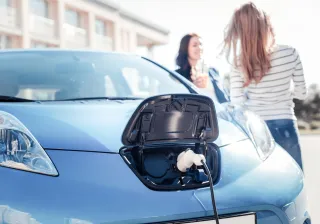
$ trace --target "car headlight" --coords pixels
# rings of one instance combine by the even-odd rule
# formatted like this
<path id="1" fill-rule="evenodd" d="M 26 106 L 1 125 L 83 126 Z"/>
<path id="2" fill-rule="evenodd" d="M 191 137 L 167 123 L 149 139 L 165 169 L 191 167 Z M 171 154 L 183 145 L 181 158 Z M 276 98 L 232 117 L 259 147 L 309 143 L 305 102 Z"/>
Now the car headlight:
<path id="1" fill-rule="evenodd" d="M 234 120 L 240 127 L 250 138 L 255 146 L 260 157 L 263 161 L 267 159 L 272 153 L 275 147 L 275 142 L 269 129 L 264 120 L 263 120 L 255 113 L 240 106 L 230 106 L 229 109 L 231 116 Z"/>
<path id="2" fill-rule="evenodd" d="M 40 145 L 35 138 L 30 132 L 17 118 L 10 114 L 0 110 L 0 166 L 23 170 L 38 173 L 55 176 L 57 176 L 58 172 L 50 159 L 44 150 Z"/>

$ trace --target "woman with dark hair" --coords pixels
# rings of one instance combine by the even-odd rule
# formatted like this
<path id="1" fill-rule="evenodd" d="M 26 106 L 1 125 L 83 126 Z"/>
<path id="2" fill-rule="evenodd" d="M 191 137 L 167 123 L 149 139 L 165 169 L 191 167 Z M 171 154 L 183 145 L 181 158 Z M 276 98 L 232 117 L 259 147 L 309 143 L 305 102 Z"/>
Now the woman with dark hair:
<path id="1" fill-rule="evenodd" d="M 228 101 L 228 99 L 226 95 L 222 89 L 222 85 L 220 85 L 219 80 L 219 75 L 218 71 L 213 68 L 205 69 L 204 70 L 204 66 L 201 66 L 203 71 L 199 72 L 197 69 L 198 65 L 202 63 L 202 45 L 200 36 L 194 33 L 185 35 L 181 40 L 178 55 L 176 59 L 176 64 L 180 67 L 176 71 L 187 79 L 192 82 L 199 88 L 203 90 L 205 94 L 211 97 L 216 100 L 220 103 L 224 103 Z"/>
<path id="2" fill-rule="evenodd" d="M 230 24 L 227 29 L 225 36 L 225 49 L 228 57 L 232 49 L 233 55 L 233 64 L 230 76 L 230 96 L 232 104 L 241 104 L 253 111 L 265 120 L 276 142 L 284 148 L 296 161 L 303 170 L 303 166 L 296 119 L 294 111 L 294 98 L 302 100 L 306 98 L 307 92 L 302 63 L 298 51 L 293 47 L 285 45 L 279 45 L 275 44 L 274 32 L 269 19 L 265 12 L 258 8 L 252 3 L 247 3 L 235 11 Z"/>

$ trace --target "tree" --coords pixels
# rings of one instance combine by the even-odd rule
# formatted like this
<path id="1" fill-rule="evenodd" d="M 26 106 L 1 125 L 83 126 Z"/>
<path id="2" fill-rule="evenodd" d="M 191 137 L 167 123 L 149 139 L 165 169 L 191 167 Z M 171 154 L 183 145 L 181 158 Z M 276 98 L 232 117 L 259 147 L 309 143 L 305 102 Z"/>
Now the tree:
<path id="1" fill-rule="evenodd" d="M 297 118 L 306 121 L 306 122 L 310 122 L 314 120 L 320 120 L 320 89 L 319 85 L 315 84 L 312 84 L 308 89 L 308 96 L 306 100 L 302 101 L 296 99 L 294 100 L 295 104 L 295 111 Z"/>

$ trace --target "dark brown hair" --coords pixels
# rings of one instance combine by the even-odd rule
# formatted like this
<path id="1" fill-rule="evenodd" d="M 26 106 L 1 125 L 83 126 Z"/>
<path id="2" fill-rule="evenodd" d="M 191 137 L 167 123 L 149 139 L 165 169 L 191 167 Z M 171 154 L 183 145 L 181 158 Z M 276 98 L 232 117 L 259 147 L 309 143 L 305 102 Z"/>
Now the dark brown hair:
<path id="1" fill-rule="evenodd" d="M 180 42 L 180 45 L 177 58 L 176 59 L 176 63 L 182 70 L 186 70 L 190 68 L 190 65 L 188 59 L 188 54 L 189 44 L 192 37 L 196 37 L 200 38 L 200 36 L 195 33 L 190 33 L 192 34 L 188 34 L 183 37 Z"/>

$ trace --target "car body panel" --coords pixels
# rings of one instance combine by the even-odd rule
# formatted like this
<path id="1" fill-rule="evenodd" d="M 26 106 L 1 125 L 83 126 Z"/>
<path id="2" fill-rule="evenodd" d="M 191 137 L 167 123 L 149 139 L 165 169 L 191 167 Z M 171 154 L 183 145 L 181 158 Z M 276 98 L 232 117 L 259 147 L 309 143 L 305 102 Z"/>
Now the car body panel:
<path id="1" fill-rule="evenodd" d="M 9 207 L 17 211 L 27 213 L 41 223 L 57 224 L 64 223 L 64 219 L 71 219 L 84 220 L 90 223 L 147 223 L 201 217 L 212 215 L 212 209 L 209 188 L 191 190 L 167 192 L 151 190 L 144 186 L 125 163 L 119 154 L 91 152 L 78 152 L 58 150 L 47 150 L 48 155 L 54 161 L 59 173 L 58 178 L 5 168 L 0 168 L 0 176 L 7 181 L 2 183 L 1 190 L 6 193 L 0 197 L 0 205 Z M 269 158 L 274 170 L 280 171 L 286 168 L 285 175 L 280 172 L 269 174 L 270 166 L 260 161 L 250 140 L 245 140 L 219 149 L 222 155 L 221 180 L 215 187 L 215 192 L 219 215 L 243 212 L 259 212 L 268 211 L 274 213 L 284 223 L 295 224 L 299 222 L 287 222 L 286 213 L 282 208 L 286 205 L 295 201 L 303 191 L 303 177 L 294 161 L 290 159 L 288 154 L 278 147 L 273 156 Z M 302 220 L 300 216 L 306 212 L 304 206 L 300 207 L 296 206 L 296 220 Z M 266 175 L 267 179 L 259 179 L 262 173 Z M 235 156 L 244 158 L 247 154 L 247 159 L 238 160 Z M 241 153 L 241 149 L 245 149 L 245 153 Z M 237 166 L 242 168 L 236 170 Z"/>

